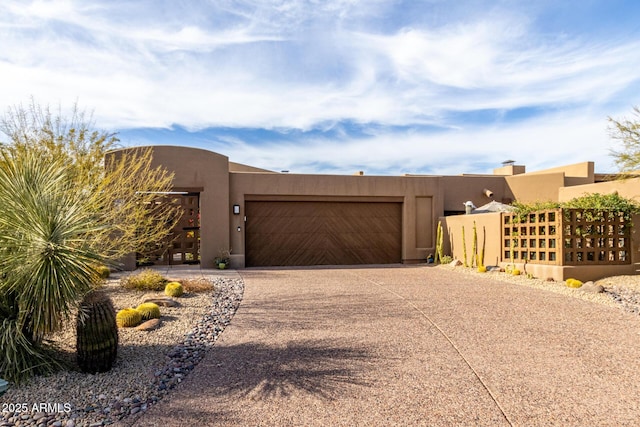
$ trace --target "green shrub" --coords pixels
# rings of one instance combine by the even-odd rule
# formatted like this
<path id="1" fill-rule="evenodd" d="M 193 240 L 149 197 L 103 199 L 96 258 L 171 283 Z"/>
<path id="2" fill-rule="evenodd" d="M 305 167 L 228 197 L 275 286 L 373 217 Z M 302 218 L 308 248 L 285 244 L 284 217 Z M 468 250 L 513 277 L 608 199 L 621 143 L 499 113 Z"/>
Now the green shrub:
<path id="1" fill-rule="evenodd" d="M 0 321 L 0 372 L 3 378 L 11 382 L 20 383 L 31 376 L 38 375 L 49 375 L 58 370 L 63 368 L 62 363 L 55 358 L 52 349 L 36 345 L 25 336 L 16 319 L 10 319 L 6 318 Z"/>
<path id="2" fill-rule="evenodd" d="M 154 303 L 149 302 L 145 303 L 139 305 L 136 310 L 140 312 L 142 316 L 142 321 L 144 321 L 156 318 L 160 318 L 161 314 L 160 313 L 160 307 Z"/>
<path id="3" fill-rule="evenodd" d="M 178 282 L 171 282 L 166 285 L 164 293 L 165 292 L 166 295 L 173 297 L 181 297 L 184 291 L 182 285 Z"/>
<path id="4" fill-rule="evenodd" d="M 441 264 L 450 264 L 453 260 L 453 258 L 449 255 L 443 255 L 441 258 Z"/>
<path id="5" fill-rule="evenodd" d="M 103 279 L 107 279 L 110 275 L 110 270 L 107 266 L 101 265 L 97 267 L 96 266 L 96 271 L 99 277 Z"/>
<path id="6" fill-rule="evenodd" d="M 140 324 L 142 320 L 142 313 L 135 309 L 131 308 L 126 308 L 119 311 L 116 315 L 116 322 L 118 327 L 134 327 Z"/>
<path id="7" fill-rule="evenodd" d="M 121 279 L 120 285 L 127 289 L 159 291 L 163 290 L 166 282 L 166 279 L 159 273 L 155 271 L 147 269 L 140 270 L 140 272 Z"/>

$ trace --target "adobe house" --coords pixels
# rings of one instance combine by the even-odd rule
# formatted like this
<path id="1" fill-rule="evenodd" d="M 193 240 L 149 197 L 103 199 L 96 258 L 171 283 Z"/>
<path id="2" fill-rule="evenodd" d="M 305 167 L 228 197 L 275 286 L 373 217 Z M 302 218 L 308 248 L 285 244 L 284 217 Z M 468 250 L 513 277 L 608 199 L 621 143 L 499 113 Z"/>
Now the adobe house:
<path id="1" fill-rule="evenodd" d="M 465 213 L 464 203 L 470 201 L 477 207 L 493 200 L 507 203 L 514 201 L 559 200 L 567 189 L 597 183 L 605 178 L 594 173 L 593 162 L 587 162 L 528 174 L 523 166 L 507 164 L 488 175 L 435 176 L 431 175 L 369 176 L 359 173 L 353 176 L 280 173 L 231 162 L 226 156 L 202 149 L 173 146 L 153 146 L 153 162 L 174 173 L 174 190 L 184 205 L 188 220 L 182 221 L 176 233 L 182 235 L 170 248 L 170 253 L 154 262 L 175 263 L 198 261 L 205 267 L 213 267 L 213 260 L 221 250 L 231 250 L 231 267 L 273 266 L 378 264 L 423 262 L 435 249 L 435 233 L 439 218 Z M 199 212 L 199 225 L 193 226 Z M 136 147 L 112 152 L 117 154 Z M 488 260 L 497 255 L 491 251 Z"/>

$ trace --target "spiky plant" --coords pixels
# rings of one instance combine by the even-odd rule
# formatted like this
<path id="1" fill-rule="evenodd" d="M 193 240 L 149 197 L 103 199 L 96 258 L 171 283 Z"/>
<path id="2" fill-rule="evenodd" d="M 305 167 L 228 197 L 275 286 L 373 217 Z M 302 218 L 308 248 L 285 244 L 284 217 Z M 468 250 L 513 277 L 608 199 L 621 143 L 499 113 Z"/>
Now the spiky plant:
<path id="1" fill-rule="evenodd" d="M 118 329 L 115 317 L 115 310 L 111 301 L 104 292 L 94 291 L 87 295 L 81 302 L 76 323 L 77 338 L 76 342 L 77 358 L 78 365 L 83 372 L 93 373 L 109 371 L 116 359 L 118 347 Z"/>
<path id="2" fill-rule="evenodd" d="M 477 245 L 478 247 L 477 241 L 478 243 L 477 234 L 477 230 L 475 221 L 473 221 L 473 229 L 472 250 L 472 258 L 471 267 L 477 267 L 480 265 L 478 262 Z"/>
<path id="3" fill-rule="evenodd" d="M 102 260 L 100 255 L 87 244 L 84 236 L 99 228 L 91 212 L 86 210 L 86 198 L 71 188 L 72 184 L 67 178 L 64 164 L 51 161 L 44 162 L 34 154 L 24 153 L 19 156 L 5 150 L 0 153 L 0 274 L 3 278 L 0 282 L 0 294 L 25 337 L 35 345 L 40 345 L 44 336 L 59 330 L 82 296 L 88 292 L 97 281 L 94 265 Z"/>
<path id="4" fill-rule="evenodd" d="M 440 221 L 439 221 L 437 226 L 436 233 L 436 242 L 435 261 L 434 261 L 436 264 L 440 262 L 443 254 L 442 247 L 442 225 Z"/>
<path id="5" fill-rule="evenodd" d="M 468 267 L 467 258 L 466 242 L 465 233 L 465 229 L 463 225 L 462 228 L 462 241 L 463 251 L 464 263 L 464 267 Z"/>
<path id="6" fill-rule="evenodd" d="M 153 319 L 160 318 L 161 314 L 160 312 L 160 308 L 157 304 L 150 302 L 144 303 L 139 305 L 136 310 L 141 313 L 142 321 Z"/>
<path id="7" fill-rule="evenodd" d="M 117 141 L 113 135 L 92 129 L 93 123 L 85 119 L 83 113 L 75 108 L 70 119 L 54 114 L 34 102 L 27 108 L 20 106 L 9 109 L 0 120 L 0 134 L 9 138 L 0 142 L 0 296 L 1 350 L 5 356 L 0 361 L 0 375 L 17 380 L 55 368 L 55 363 L 45 356 L 44 337 L 59 330 L 75 310 L 82 297 L 100 281 L 96 273 L 95 266 L 137 250 L 146 243 L 160 241 L 166 236 L 177 218 L 175 210 L 167 202 L 150 212 L 146 206 L 161 193 L 170 190 L 172 177 L 163 170 L 153 166 L 151 150 L 143 149 L 120 155 L 107 155 Z"/>
<path id="8" fill-rule="evenodd" d="M 181 283 L 177 282 L 171 282 L 166 285 L 165 290 L 165 294 L 172 297 L 178 297 L 182 296 L 184 291 L 182 286 Z"/>
<path id="9" fill-rule="evenodd" d="M 117 312 L 116 317 L 116 322 L 118 327 L 134 327 L 140 324 L 142 320 L 142 313 L 137 310 L 133 308 L 126 308 Z"/>

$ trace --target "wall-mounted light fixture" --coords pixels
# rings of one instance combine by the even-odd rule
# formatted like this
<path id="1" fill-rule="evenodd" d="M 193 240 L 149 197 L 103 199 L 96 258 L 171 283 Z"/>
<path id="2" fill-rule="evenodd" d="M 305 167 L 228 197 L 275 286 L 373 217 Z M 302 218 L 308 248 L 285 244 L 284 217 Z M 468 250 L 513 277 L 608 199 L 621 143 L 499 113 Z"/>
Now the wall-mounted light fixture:
<path id="1" fill-rule="evenodd" d="M 233 214 L 235 215 L 239 215 L 240 213 L 240 205 L 236 204 L 234 204 L 233 207 Z"/>

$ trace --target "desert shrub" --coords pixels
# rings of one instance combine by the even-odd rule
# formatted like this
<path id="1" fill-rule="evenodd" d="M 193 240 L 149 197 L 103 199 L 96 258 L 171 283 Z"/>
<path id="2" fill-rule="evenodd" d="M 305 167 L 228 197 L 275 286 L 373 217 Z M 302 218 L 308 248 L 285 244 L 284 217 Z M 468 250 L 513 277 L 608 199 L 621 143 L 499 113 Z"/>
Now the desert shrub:
<path id="1" fill-rule="evenodd" d="M 180 282 L 182 285 L 184 292 L 208 292 L 214 290 L 214 286 L 212 282 L 204 278 L 197 278 L 193 279 L 184 279 Z"/>
<path id="2" fill-rule="evenodd" d="M 520 275 L 521 273 L 520 269 L 514 268 L 511 270 L 511 274 L 515 276 Z"/>
<path id="3" fill-rule="evenodd" d="M 99 277 L 103 279 L 107 279 L 110 275 L 110 270 L 107 266 L 101 265 L 99 266 L 97 266 L 95 270 Z"/>
<path id="4" fill-rule="evenodd" d="M 441 263 L 444 264 L 448 264 L 452 262 L 453 260 L 453 258 L 449 255 L 445 255 L 441 257 Z"/>
<path id="5" fill-rule="evenodd" d="M 478 266 L 477 269 L 478 272 L 483 273 L 487 272 L 487 268 L 485 266 L 481 265 L 482 266 Z"/>
<path id="6" fill-rule="evenodd" d="M 48 375 L 53 373 L 63 367 L 62 363 L 55 358 L 53 350 L 44 346 L 36 346 L 25 336 L 16 319 L 3 319 L 0 323 L 0 372 L 3 378 L 14 383 L 20 383 L 30 376 L 39 375 Z"/>
<path id="7" fill-rule="evenodd" d="M 120 283 L 123 288 L 130 289 L 158 291 L 163 290 L 167 280 L 158 272 L 148 269 L 142 269 L 140 272 L 121 279 Z"/>

